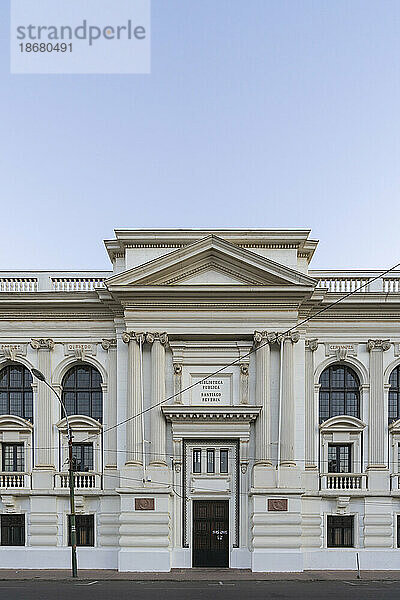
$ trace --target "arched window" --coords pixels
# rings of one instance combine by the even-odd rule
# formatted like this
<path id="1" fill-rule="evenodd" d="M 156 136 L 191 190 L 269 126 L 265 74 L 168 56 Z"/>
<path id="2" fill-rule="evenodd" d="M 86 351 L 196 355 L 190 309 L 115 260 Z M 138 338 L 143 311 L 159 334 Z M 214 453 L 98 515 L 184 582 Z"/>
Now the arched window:
<path id="1" fill-rule="evenodd" d="M 357 375 L 349 366 L 338 364 L 334 364 L 325 369 L 321 374 L 319 382 L 321 386 L 319 396 L 319 415 L 320 423 L 332 417 L 340 415 L 347 415 L 360 418 L 360 383 Z"/>
<path id="2" fill-rule="evenodd" d="M 400 364 L 391 373 L 389 379 L 390 386 L 389 393 L 389 399 L 388 416 L 389 424 L 399 419 L 400 417 Z"/>
<path id="3" fill-rule="evenodd" d="M 63 378 L 62 385 L 62 394 L 68 416 L 77 414 L 89 416 L 101 422 L 103 414 L 102 399 L 102 389 L 101 385 L 102 381 L 99 371 L 93 366 L 86 364 L 83 364 L 74 366 L 68 370 Z"/>
<path id="4" fill-rule="evenodd" d="M 17 363 L 13 363 L 3 368 L 0 372 L 0 414 L 6 414 L 18 416 L 33 422 L 33 401 L 32 376 L 29 370 L 23 365 Z"/>

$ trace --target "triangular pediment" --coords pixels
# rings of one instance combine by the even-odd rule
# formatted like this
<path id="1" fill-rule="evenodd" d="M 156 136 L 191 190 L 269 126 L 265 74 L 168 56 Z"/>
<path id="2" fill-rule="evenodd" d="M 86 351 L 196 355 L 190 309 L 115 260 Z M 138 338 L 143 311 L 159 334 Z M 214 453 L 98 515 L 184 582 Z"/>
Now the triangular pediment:
<path id="1" fill-rule="evenodd" d="M 105 283 L 110 290 L 116 290 L 128 286 L 199 286 L 272 286 L 277 287 L 290 286 L 314 288 L 316 284 L 315 280 L 299 272 L 242 248 L 213 235 L 199 241 L 155 259 L 149 262 L 109 278 Z"/>

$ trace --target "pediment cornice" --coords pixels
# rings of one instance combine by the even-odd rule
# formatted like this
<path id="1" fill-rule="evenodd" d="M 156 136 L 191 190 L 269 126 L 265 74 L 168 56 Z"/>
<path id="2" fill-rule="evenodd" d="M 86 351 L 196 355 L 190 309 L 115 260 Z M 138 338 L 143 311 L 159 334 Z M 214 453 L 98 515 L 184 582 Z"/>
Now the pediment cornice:
<path id="1" fill-rule="evenodd" d="M 192 244 L 169 253 L 137 267 L 111 277 L 106 282 L 107 288 L 112 292 L 123 291 L 126 287 L 165 286 L 177 286 L 184 283 L 186 289 L 190 283 L 190 279 L 200 273 L 212 271 L 224 274 L 226 280 L 205 282 L 206 286 L 240 285 L 284 287 L 289 286 L 311 291 L 315 288 L 317 281 L 300 272 L 278 263 L 233 244 L 214 235 L 210 235 Z M 198 281 L 194 280 L 197 286 Z"/>

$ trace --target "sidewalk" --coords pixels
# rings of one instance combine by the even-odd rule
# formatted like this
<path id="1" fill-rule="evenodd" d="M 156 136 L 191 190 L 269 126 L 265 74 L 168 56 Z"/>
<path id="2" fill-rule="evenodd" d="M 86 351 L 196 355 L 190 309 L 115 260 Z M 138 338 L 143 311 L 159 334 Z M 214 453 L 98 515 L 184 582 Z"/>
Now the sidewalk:
<path id="1" fill-rule="evenodd" d="M 357 580 L 357 571 L 310 571 L 295 573 L 253 573 L 249 570 L 233 569 L 174 569 L 168 573 L 120 573 L 115 570 L 79 570 L 79 580 L 98 580 L 169 581 L 191 582 L 196 581 L 262 581 L 316 581 L 341 580 L 350 581 Z M 26 580 L 59 581 L 72 579 L 70 570 L 18 570 L 0 569 L 0 581 L 15 580 Z M 400 570 L 398 571 L 361 571 L 361 580 L 370 581 L 400 581 Z"/>

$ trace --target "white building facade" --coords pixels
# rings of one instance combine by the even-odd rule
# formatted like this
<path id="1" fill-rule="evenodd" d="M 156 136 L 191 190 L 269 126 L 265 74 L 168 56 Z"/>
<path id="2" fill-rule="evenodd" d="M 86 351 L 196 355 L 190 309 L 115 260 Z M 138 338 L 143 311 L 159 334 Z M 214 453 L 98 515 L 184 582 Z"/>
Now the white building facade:
<path id="1" fill-rule="evenodd" d="M 173 568 L 216 567 L 247 568 L 257 571 L 298 571 L 314 569 L 355 569 L 358 553 L 361 569 L 397 569 L 400 561 L 400 273 L 317 271 L 308 268 L 317 245 L 306 230 L 116 230 L 114 239 L 105 242 L 112 266 L 109 272 L 0 272 L 0 568 L 66 568 L 70 565 L 68 472 L 66 422 L 56 395 L 31 375 L 30 368 L 38 368 L 63 397 L 73 430 L 79 567 L 143 571 L 168 571 Z M 330 306 L 350 291 L 355 293 Z"/>

